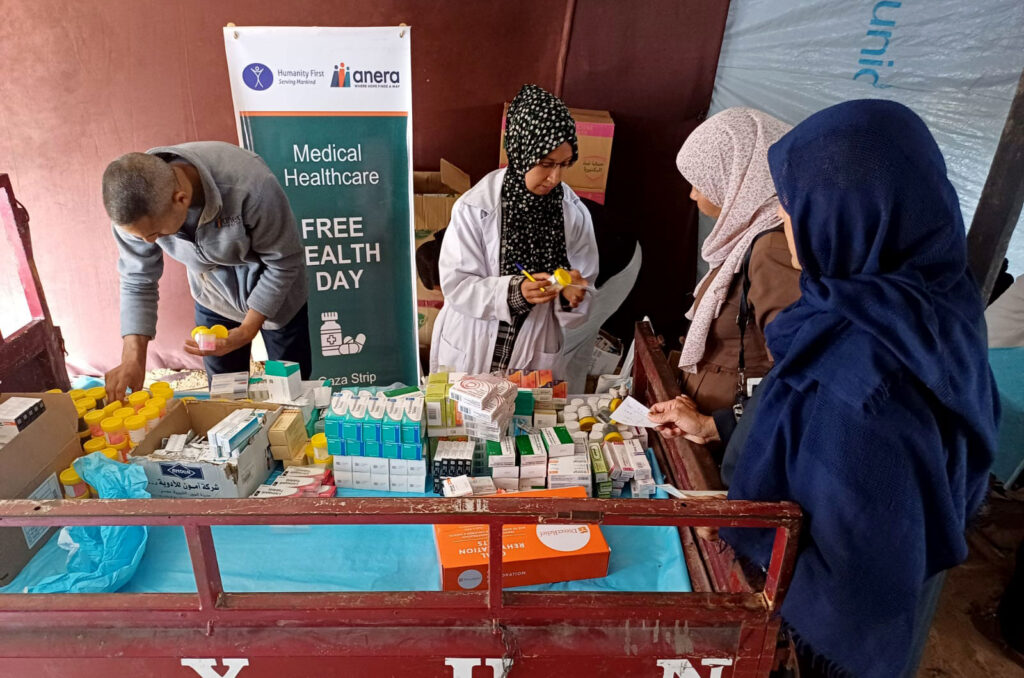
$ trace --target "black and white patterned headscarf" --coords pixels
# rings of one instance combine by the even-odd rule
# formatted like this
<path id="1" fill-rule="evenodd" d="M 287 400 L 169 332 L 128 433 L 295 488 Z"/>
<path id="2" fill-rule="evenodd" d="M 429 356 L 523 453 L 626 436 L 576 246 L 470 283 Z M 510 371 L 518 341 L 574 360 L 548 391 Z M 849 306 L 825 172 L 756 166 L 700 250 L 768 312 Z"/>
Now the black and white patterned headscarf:
<path id="1" fill-rule="evenodd" d="M 508 108 L 504 145 L 510 164 L 501 184 L 502 216 L 500 267 L 502 275 L 519 274 L 517 263 L 525 267 L 528 272 L 553 272 L 557 267 L 569 268 L 562 207 L 563 189 L 560 184 L 545 195 L 533 194 L 525 185 L 525 174 L 547 155 L 567 141 L 572 147 L 572 161 L 578 160 L 578 149 L 575 123 L 564 102 L 536 85 L 524 85 Z"/>

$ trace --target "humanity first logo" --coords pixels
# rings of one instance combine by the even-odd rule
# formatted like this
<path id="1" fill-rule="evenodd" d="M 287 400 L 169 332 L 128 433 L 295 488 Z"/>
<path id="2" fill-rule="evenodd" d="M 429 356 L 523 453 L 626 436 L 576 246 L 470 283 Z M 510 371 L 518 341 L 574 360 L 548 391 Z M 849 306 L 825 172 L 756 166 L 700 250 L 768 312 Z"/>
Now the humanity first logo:
<path id="1" fill-rule="evenodd" d="M 400 86 L 400 73 L 396 70 L 358 70 L 341 62 L 333 66 L 333 73 L 330 83 L 330 88 L 396 88 Z"/>
<path id="2" fill-rule="evenodd" d="M 242 77 L 244 84 L 251 89 L 259 91 L 267 89 L 273 84 L 274 79 L 272 71 L 266 65 L 259 63 L 251 63 L 243 69 Z"/>

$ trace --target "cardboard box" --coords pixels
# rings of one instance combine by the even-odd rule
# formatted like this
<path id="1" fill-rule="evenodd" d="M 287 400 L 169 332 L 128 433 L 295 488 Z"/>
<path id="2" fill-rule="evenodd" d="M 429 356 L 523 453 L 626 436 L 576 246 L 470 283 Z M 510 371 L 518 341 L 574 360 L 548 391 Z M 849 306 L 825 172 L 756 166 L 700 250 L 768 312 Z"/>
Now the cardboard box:
<path id="1" fill-rule="evenodd" d="M 301 453 L 305 445 L 309 440 L 304 422 L 298 411 L 291 410 L 284 410 L 269 430 L 268 436 L 272 449 L 274 458 L 280 460 L 293 459 Z"/>
<path id="2" fill-rule="evenodd" d="M 274 462 L 270 454 L 268 432 L 281 412 L 280 406 L 267 404 L 202 401 L 184 401 L 168 413 L 133 452 L 132 463 L 143 466 L 149 481 L 147 489 L 155 498 L 228 498 L 247 497 L 269 477 Z M 160 448 L 161 440 L 173 434 L 183 434 L 191 430 L 202 436 L 233 411 L 246 408 L 267 410 L 265 424 L 239 453 L 237 458 L 221 462 L 195 462 L 150 458 L 151 454 Z"/>
<path id="3" fill-rule="evenodd" d="M 426 477 L 422 474 L 418 474 L 416 475 L 410 475 L 406 476 L 406 483 L 405 492 L 414 493 L 425 493 Z"/>
<path id="4" fill-rule="evenodd" d="M 610 550 L 599 528 L 593 525 L 529 525 L 503 525 L 503 586 L 508 587 L 603 577 L 607 575 Z M 487 589 L 489 527 L 482 525 L 435 525 L 434 529 L 441 567 L 442 590 L 451 591 Z M 578 487 L 522 493 L 510 493 L 501 496 L 546 497 L 586 497 L 585 489 Z"/>
<path id="5" fill-rule="evenodd" d="M 434 240 L 434 234 L 448 226 L 453 205 L 459 196 L 470 188 L 471 184 L 469 175 L 442 158 L 439 172 L 413 172 L 414 198 L 414 221 L 417 268 L 417 299 L 419 343 L 421 347 L 430 347 L 433 324 L 443 304 L 444 299 L 438 280 L 434 280 L 440 248 Z"/>
<path id="6" fill-rule="evenodd" d="M 562 179 L 580 196 L 604 205 L 614 130 L 614 122 L 607 111 L 571 108 L 569 110 L 576 123 L 579 155 L 578 160 L 573 166 L 562 173 Z M 504 133 L 506 125 L 507 103 L 502 118 L 499 166 L 504 167 L 508 164 L 504 146 Z"/>
<path id="7" fill-rule="evenodd" d="M 0 394 L 0 404 L 13 397 L 41 398 L 45 409 L 0 450 L 0 499 L 62 499 L 62 493 L 57 476 L 63 470 L 69 467 L 72 461 L 83 454 L 78 433 L 78 416 L 71 399 L 65 394 Z M 9 584 L 34 555 L 48 540 L 56 528 L 0 528 L 0 587 Z"/>

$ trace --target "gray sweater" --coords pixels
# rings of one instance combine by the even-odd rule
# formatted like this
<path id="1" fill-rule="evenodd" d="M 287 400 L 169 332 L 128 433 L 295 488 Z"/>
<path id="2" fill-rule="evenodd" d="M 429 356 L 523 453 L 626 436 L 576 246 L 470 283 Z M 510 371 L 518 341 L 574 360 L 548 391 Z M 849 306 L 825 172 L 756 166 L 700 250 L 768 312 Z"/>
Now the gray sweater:
<path id="1" fill-rule="evenodd" d="M 277 329 L 286 324 L 307 301 L 305 266 L 296 223 L 283 189 L 260 156 L 225 142 L 191 142 L 174 146 L 153 148 L 147 152 L 171 160 L 178 157 L 196 167 L 202 180 L 205 202 L 193 241 L 182 233 L 160 238 L 153 245 L 111 226 L 119 248 L 121 335 L 137 334 L 152 337 L 156 334 L 158 283 L 163 271 L 163 253 L 186 265 L 191 294 L 198 303 L 227 318 L 240 322 L 250 308 L 268 317 L 266 329 Z"/>

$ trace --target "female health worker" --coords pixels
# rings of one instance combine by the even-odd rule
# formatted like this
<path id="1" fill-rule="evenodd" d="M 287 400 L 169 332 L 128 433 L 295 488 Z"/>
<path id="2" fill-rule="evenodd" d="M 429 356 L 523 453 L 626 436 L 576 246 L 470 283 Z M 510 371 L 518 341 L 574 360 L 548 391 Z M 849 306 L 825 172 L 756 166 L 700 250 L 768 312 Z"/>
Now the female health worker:
<path id="1" fill-rule="evenodd" d="M 584 323 L 592 294 L 585 288 L 598 275 L 598 252 L 590 215 L 576 194 L 561 179 L 561 172 L 578 159 L 575 123 L 564 103 L 538 86 L 525 85 L 509 106 L 505 144 L 510 166 L 490 173 L 456 202 L 440 252 L 439 273 L 445 304 L 434 325 L 430 363 L 431 372 L 443 367 L 462 372 L 481 373 L 514 369 L 551 369 L 556 379 L 565 377 L 564 330 Z M 559 267 L 569 272 L 573 284 L 559 290 L 551 284 L 550 276 Z"/>

